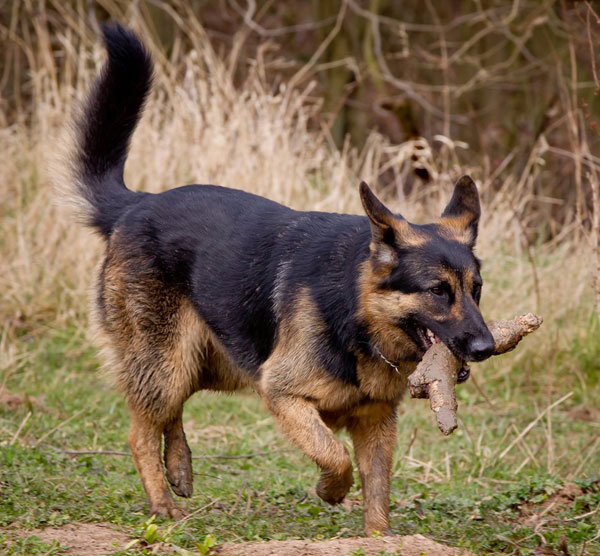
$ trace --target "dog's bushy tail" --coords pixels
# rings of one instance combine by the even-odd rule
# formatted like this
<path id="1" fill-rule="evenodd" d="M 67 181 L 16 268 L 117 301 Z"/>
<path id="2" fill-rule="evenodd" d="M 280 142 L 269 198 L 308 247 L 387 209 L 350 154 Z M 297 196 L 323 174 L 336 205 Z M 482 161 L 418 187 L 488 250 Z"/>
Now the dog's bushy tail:
<path id="1" fill-rule="evenodd" d="M 76 145 L 72 163 L 76 192 L 83 209 L 85 223 L 95 228 L 106 238 L 110 235 L 117 220 L 127 207 L 144 194 L 134 193 L 126 188 L 123 177 L 124 167 L 132 134 L 141 116 L 153 80 L 153 64 L 149 53 L 136 35 L 118 24 L 103 26 L 103 33 L 108 59 L 93 85 L 83 109 L 75 122 L 75 135 Z"/>

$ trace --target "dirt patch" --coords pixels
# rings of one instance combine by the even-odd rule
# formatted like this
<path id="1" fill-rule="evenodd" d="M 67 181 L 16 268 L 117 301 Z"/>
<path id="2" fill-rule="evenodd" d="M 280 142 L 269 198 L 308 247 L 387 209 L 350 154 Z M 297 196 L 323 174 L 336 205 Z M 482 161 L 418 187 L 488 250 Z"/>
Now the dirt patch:
<path id="1" fill-rule="evenodd" d="M 0 406 L 13 410 L 30 403 L 38 408 L 43 409 L 42 400 L 36 397 L 30 397 L 26 394 L 18 394 L 12 392 L 0 384 Z"/>
<path id="2" fill-rule="evenodd" d="M 347 538 L 316 541 L 291 540 L 287 541 L 271 541 L 263 543 L 227 543 L 219 547 L 215 552 L 221 556 L 347 556 L 357 553 L 366 556 L 379 556 L 383 551 L 391 555 L 414 556 L 420 556 L 424 554 L 428 556 L 461 556 L 470 554 L 465 550 L 458 549 L 445 546 L 419 535 L 395 536 L 379 538 Z"/>
<path id="3" fill-rule="evenodd" d="M 598 409 L 580 405 L 573 408 L 569 410 L 567 414 L 571 419 L 588 422 L 598 422 L 600 419 L 600 410 Z"/>
<path id="4" fill-rule="evenodd" d="M 10 409 L 15 409 L 21 406 L 24 402 L 24 395 L 15 394 L 11 392 L 3 386 L 0 386 L 0 405 L 6 407 Z"/>
<path id="5" fill-rule="evenodd" d="M 383 552 L 391 555 L 408 556 L 469 556 L 467 550 L 448 547 L 435 542 L 421 535 L 393 536 L 378 538 L 347 538 L 316 541 L 300 540 L 236 543 L 227 543 L 217 546 L 212 553 L 221 556 L 349 556 L 357 553 L 366 556 L 380 556 Z M 107 556 L 123 549 L 130 539 L 127 535 L 101 523 L 74 523 L 58 528 L 51 528 L 32 530 L 21 530 L 15 534 L 21 538 L 35 536 L 48 543 L 56 541 L 63 547 L 68 547 L 65 554 L 84 556 Z M 164 554 L 174 552 L 169 545 L 157 545 L 148 546 L 149 551 L 154 552 L 153 548 Z"/>
<path id="6" fill-rule="evenodd" d="M 520 511 L 521 515 L 525 516 L 529 520 L 549 514 L 551 515 L 561 511 L 566 507 L 571 506 L 576 498 L 582 496 L 584 493 L 582 489 L 574 483 L 566 483 L 561 489 L 550 495 L 542 502 L 538 504 L 528 503 L 521 506 Z"/>
<path id="7" fill-rule="evenodd" d="M 184 423 L 184 428 L 188 442 L 188 443 L 195 444 L 201 441 L 212 440 L 224 440 L 227 436 L 227 434 L 234 434 L 239 433 L 239 430 L 232 426 L 216 425 L 211 425 L 204 427 L 198 427 L 193 420 L 189 420 Z"/>
<path id="8" fill-rule="evenodd" d="M 35 536 L 48 543 L 56 540 L 62 546 L 69 547 L 65 554 L 85 556 L 100 556 L 111 555 L 125 546 L 130 539 L 126 534 L 115 530 L 106 525 L 99 523 L 75 523 L 56 528 L 49 528 L 33 530 L 19 531 L 16 536 L 23 537 Z"/>

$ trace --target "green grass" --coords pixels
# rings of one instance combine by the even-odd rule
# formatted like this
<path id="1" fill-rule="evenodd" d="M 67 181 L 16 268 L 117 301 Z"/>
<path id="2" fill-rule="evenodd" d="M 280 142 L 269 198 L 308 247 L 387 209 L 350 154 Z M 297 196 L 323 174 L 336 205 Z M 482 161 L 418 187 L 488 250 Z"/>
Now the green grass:
<path id="1" fill-rule="evenodd" d="M 329 507 L 311 493 L 318 476 L 316 467 L 283 439 L 257 397 L 249 393 L 232 396 L 199 393 L 187 403 L 184 420 L 194 457 L 194 496 L 181 504 L 194 515 L 180 525 L 166 520 L 148 521 L 146 498 L 130 456 L 97 454 L 73 455 L 67 451 L 127 451 L 128 417 L 124 401 L 98 373 L 96 355 L 76 326 L 21 334 L 22 357 L 4 371 L 5 386 L 15 393 L 27 393 L 25 403 L 16 408 L 0 407 L 0 542 L 12 554 L 57 554 L 63 549 L 30 536 L 17 539 L 16 531 L 83 521 L 109 522 L 139 541 L 130 551 L 143 551 L 146 541 L 161 541 L 196 552 L 203 550 L 208 534 L 217 538 L 216 542 L 362 535 L 362 517 L 359 488 L 355 486 L 349 496 L 353 507 Z M 533 554 L 542 549 L 558 552 L 566 547 L 569 554 L 581 554 L 584 541 L 590 554 L 600 551 L 599 531 L 600 483 L 596 476 L 600 462 L 597 378 L 600 358 L 600 334 L 594 320 L 568 349 L 558 348 L 550 362 L 537 357 L 515 360 L 509 356 L 474 368 L 474 376 L 494 406 L 487 402 L 471 380 L 459 388 L 460 428 L 448 438 L 441 437 L 426 401 L 405 399 L 399 423 L 399 438 L 392 482 L 391 528 L 398 534 L 420 533 L 452 546 L 465 546 L 477 553 Z M 533 427 L 527 436 L 500 457 L 517 436 L 546 406 L 572 390 L 573 394 Z M 577 483 L 573 500 L 556 497 L 565 484 Z"/>

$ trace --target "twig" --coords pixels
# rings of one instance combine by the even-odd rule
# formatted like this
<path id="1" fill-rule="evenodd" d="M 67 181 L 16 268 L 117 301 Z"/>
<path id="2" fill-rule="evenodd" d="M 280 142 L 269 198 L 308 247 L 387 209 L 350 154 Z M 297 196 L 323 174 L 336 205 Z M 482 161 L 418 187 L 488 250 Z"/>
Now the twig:
<path id="1" fill-rule="evenodd" d="M 288 92 L 294 90 L 297 84 L 305 77 L 337 35 L 341 29 L 347 7 L 347 1 L 343 0 L 342 5 L 336 19 L 335 25 L 322 43 L 321 43 L 308 62 L 302 66 L 296 74 L 292 76 L 288 83 L 287 88 Z"/>
<path id="2" fill-rule="evenodd" d="M 588 9 L 586 15 L 586 27 L 589 47 L 590 53 L 592 73 L 594 82 L 597 89 L 600 90 L 600 80 L 597 73 L 596 67 L 595 52 L 595 48 L 596 48 L 592 39 L 590 17 L 592 13 L 596 16 L 596 20 L 599 25 L 600 23 L 596 14 L 588 1 L 585 1 L 586 5 Z"/>
<path id="3" fill-rule="evenodd" d="M 89 451 L 81 450 L 83 451 L 65 450 L 58 450 L 59 452 L 64 454 L 76 456 L 95 455 L 125 456 L 130 456 L 131 452 L 124 451 L 104 450 L 93 450 Z"/>
<path id="4" fill-rule="evenodd" d="M 262 457 L 276 453 L 280 453 L 288 451 L 287 449 L 277 449 L 279 450 L 266 451 L 247 454 L 235 455 L 211 455 L 197 456 L 193 456 L 192 459 L 226 459 L 230 460 L 241 459 L 251 459 L 257 457 Z"/>
<path id="5" fill-rule="evenodd" d="M 579 520 L 593 515 L 600 511 L 600 502 L 596 507 L 595 509 L 580 515 L 576 516 L 572 518 L 568 518 L 571 520 Z"/>
<path id="6" fill-rule="evenodd" d="M 593 279 L 596 298 L 596 309 L 597 315 L 600 319 L 600 188 L 596 174 L 591 172 L 587 174 L 587 178 L 590 184 L 592 193 L 592 244 L 595 260 L 595 274 Z"/>
<path id="7" fill-rule="evenodd" d="M 535 455 L 531 450 L 526 442 L 519 442 L 518 445 L 527 458 L 529 458 L 536 467 L 539 467 L 539 463 Z M 519 433 L 518 428 L 512 422 L 511 427 L 518 436 Z"/>
<path id="8" fill-rule="evenodd" d="M 216 498 L 207 504 L 189 514 L 185 516 L 181 519 L 177 521 L 177 524 L 180 524 L 190 520 L 191 518 L 206 509 L 212 506 L 217 503 L 220 499 L 221 498 Z"/>
<path id="9" fill-rule="evenodd" d="M 408 376 L 408 384 L 411 397 L 416 398 L 429 398 L 431 410 L 435 413 L 438 427 L 444 435 L 449 435 L 455 430 L 458 424 L 456 412 L 458 407 L 455 390 L 459 370 L 463 364 L 442 342 L 431 345 L 414 371 Z M 500 355 L 515 348 L 524 337 L 538 329 L 543 321 L 542 317 L 529 313 L 510 320 L 488 322 L 488 326 L 493 340 L 493 355 Z"/>
<path id="10" fill-rule="evenodd" d="M 257 457 L 263 457 L 271 454 L 289 451 L 284 449 L 280 449 L 278 450 L 266 451 L 247 454 L 233 455 L 214 455 L 192 456 L 192 459 L 200 460 L 211 459 L 224 459 L 228 460 L 235 459 L 251 459 Z M 105 450 L 57 450 L 61 453 L 76 456 L 96 455 L 119 456 L 131 456 L 131 452 L 127 451 Z"/>
<path id="11" fill-rule="evenodd" d="M 425 110 L 443 119 L 445 114 L 432 104 L 423 98 L 423 95 L 414 90 L 414 85 L 398 78 L 392 73 L 386 61 L 382 51 L 382 44 L 378 17 L 374 14 L 367 12 L 363 15 L 370 20 L 373 38 L 374 51 L 383 79 L 387 82 L 405 93 L 407 97 L 416 102 Z M 451 119 L 459 123 L 467 123 L 469 118 L 463 116 L 451 115 Z M 351 8 L 356 9 L 356 4 L 351 0 L 349 0 Z"/>
<path id="12" fill-rule="evenodd" d="M 33 445 L 33 447 L 36 447 L 47 438 L 53 434 L 58 430 L 71 421 L 83 413 L 88 408 L 84 408 L 79 411 L 75 413 L 67 419 L 61 422 L 49 431 L 44 434 L 39 438 L 36 441 Z"/>
<path id="13" fill-rule="evenodd" d="M 526 465 L 531 461 L 531 458 L 528 454 L 527 456 L 523 462 L 514 470 L 513 474 L 516 476 L 521 470 Z M 546 440 L 544 439 L 539 445 L 533 454 L 532 454 L 534 458 L 540 453 L 542 449 L 546 444 Z"/>
<path id="14" fill-rule="evenodd" d="M 418 431 L 418 427 L 414 427 L 414 428 L 411 434 L 408 446 L 406 450 L 405 455 L 412 457 L 412 449 L 417 438 Z"/>
<path id="15" fill-rule="evenodd" d="M 233 514 L 237 508 L 237 507 L 245 489 L 246 489 L 248 484 L 244 483 L 243 488 L 239 490 L 233 505 L 231 507 L 227 513 L 230 515 L 234 515 Z"/>
<path id="16" fill-rule="evenodd" d="M 525 247 L 525 253 L 531 269 L 535 298 L 535 310 L 537 311 L 541 305 L 541 300 L 540 283 L 536 264 L 534 256 L 534 250 L 527 233 L 516 210 L 513 207 L 513 216 L 521 232 L 520 236 Z"/>
<path id="17" fill-rule="evenodd" d="M 578 475 L 597 448 L 600 441 L 600 436 L 597 436 L 592 445 L 589 449 L 587 453 L 577 467 L 574 472 L 570 474 L 569 478 L 572 479 Z"/>
<path id="18" fill-rule="evenodd" d="M 599 528 L 597 535 L 596 535 L 592 538 L 588 540 L 584 540 L 582 544 L 581 553 L 580 551 L 580 556 L 585 556 L 586 552 L 585 551 L 587 544 L 596 541 L 599 537 L 600 539 L 600 530 Z"/>
<path id="19" fill-rule="evenodd" d="M 565 401 L 572 396 L 574 392 L 572 391 L 567 394 L 556 401 L 549 406 L 534 419 L 509 445 L 498 457 L 498 461 L 504 458 L 513 447 L 524 438 L 537 423 L 550 411 L 555 407 Z"/>
<path id="20" fill-rule="evenodd" d="M 10 446 L 14 445 L 14 444 L 18 438 L 22 430 L 29 419 L 33 413 L 29 410 L 27 414 L 21 422 L 17 430 L 9 443 Z"/>
<path id="21" fill-rule="evenodd" d="M 485 400 L 487 402 L 494 412 L 499 413 L 498 409 L 488 396 L 486 394 L 474 377 L 472 373 L 470 377 L 470 378 L 475 387 L 480 394 Z"/>
<path id="22" fill-rule="evenodd" d="M 318 21 L 311 21 L 283 27 L 268 29 L 262 26 L 253 19 L 256 8 L 256 1 L 248 1 L 248 7 L 246 11 L 233 0 L 230 0 L 230 3 L 236 12 L 243 17 L 244 23 L 246 25 L 261 37 L 278 37 L 303 31 L 311 31 L 319 29 L 332 23 L 336 20 L 336 16 L 332 16 Z"/>

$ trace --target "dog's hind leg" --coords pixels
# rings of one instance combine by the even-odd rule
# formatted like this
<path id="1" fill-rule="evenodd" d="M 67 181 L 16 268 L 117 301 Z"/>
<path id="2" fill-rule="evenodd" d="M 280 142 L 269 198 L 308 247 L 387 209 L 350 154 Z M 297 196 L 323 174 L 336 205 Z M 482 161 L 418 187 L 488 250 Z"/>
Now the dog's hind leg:
<path id="1" fill-rule="evenodd" d="M 161 439 L 165 426 L 151 418 L 144 412 L 136 410 L 130 403 L 131 415 L 131 424 L 129 436 L 129 443 L 135 464 L 149 499 L 151 514 L 163 517 L 169 517 L 178 519 L 186 515 L 176 504 L 170 492 L 165 479 L 163 464 L 160 457 Z"/>
<path id="2" fill-rule="evenodd" d="M 311 402 L 301 397 L 282 395 L 265 396 L 265 402 L 283 432 L 309 457 L 321 468 L 322 472 L 316 490 L 319 497 L 331 504 L 337 504 L 343 500 L 353 483 L 353 471 L 352 462 L 346 448 L 323 421 L 318 411 Z"/>
<path id="3" fill-rule="evenodd" d="M 184 436 L 181 419 L 183 404 L 197 389 L 201 328 L 189 301 L 177 290 L 169 287 L 160 280 L 146 258 L 128 255 L 127 247 L 120 243 L 119 234 L 114 233 L 106 263 L 100 275 L 97 318 L 109 361 L 109 365 L 119 387 L 127 396 L 131 413 L 130 446 L 135 463 L 148 496 L 152 513 L 169 517 L 180 517 L 185 514 L 177 507 L 168 486 L 164 471 L 176 494 L 191 495 L 191 456 Z M 165 437 L 164 461 L 161 453 L 161 441 L 164 433 Z"/>
<path id="4" fill-rule="evenodd" d="M 188 445 L 183 427 L 182 416 L 181 411 L 177 416 L 165 426 L 164 433 L 164 461 L 166 469 L 166 475 L 174 493 L 183 497 L 191 497 L 193 490 L 193 477 L 191 457 L 191 451 Z"/>

